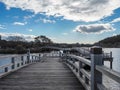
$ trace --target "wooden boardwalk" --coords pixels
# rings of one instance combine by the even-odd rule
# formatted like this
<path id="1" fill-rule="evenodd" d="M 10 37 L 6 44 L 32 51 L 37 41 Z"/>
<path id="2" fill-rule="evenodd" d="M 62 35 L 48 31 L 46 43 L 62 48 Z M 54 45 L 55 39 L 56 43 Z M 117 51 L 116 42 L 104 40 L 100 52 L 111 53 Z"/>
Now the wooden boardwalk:
<path id="1" fill-rule="evenodd" d="M 70 69 L 63 63 L 59 61 L 59 58 L 47 58 L 43 61 L 45 62 L 41 62 L 33 64 L 32 64 L 21 69 L 17 71 L 12 73 L 9 75 L 5 77 L 0 79 L 0 90 L 84 90 L 83 86 L 81 84 L 78 80 L 74 75 Z"/>

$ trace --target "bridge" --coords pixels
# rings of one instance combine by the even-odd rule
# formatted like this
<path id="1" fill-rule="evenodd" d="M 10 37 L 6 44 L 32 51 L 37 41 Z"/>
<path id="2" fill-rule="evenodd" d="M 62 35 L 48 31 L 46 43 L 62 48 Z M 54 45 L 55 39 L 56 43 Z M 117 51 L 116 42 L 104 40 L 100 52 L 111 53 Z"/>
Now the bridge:
<path id="1" fill-rule="evenodd" d="M 50 53 L 46 53 L 32 54 L 31 55 L 29 51 L 26 55 L 22 55 L 7 57 L 3 57 L 0 59 L 7 60 L 9 59 L 7 58 L 11 58 L 10 62 L 7 63 L 0 66 L 0 90 L 48 90 L 110 90 L 104 85 L 103 80 L 103 75 L 105 75 L 112 79 L 119 84 L 120 84 L 120 73 L 116 72 L 110 68 L 105 67 L 104 65 L 104 61 L 107 60 L 107 61 L 112 60 L 111 52 L 110 54 L 106 54 L 102 52 L 102 48 L 100 47 L 93 47 L 89 50 L 85 48 L 78 49 L 76 48 L 67 48 L 69 49 L 61 48 L 63 49 L 58 48 L 58 49 L 58 51 L 54 51 Z M 77 53 L 72 51 L 73 50 L 79 51 Z M 62 54 L 59 50 L 64 50 Z M 119 86 L 117 90 L 120 90 Z M 49 47 L 47 48 L 51 48 L 53 47 Z M 53 48 L 56 49 L 57 49 L 57 48 Z"/>

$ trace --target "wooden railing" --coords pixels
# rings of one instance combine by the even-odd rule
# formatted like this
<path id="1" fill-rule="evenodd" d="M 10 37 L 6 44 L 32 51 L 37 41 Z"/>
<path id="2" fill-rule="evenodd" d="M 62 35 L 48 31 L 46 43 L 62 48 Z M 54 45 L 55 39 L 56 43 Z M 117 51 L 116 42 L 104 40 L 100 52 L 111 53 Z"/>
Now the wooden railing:
<path id="1" fill-rule="evenodd" d="M 8 74 L 9 73 L 19 69 L 32 63 L 39 62 L 41 60 L 41 56 L 42 57 L 44 61 L 44 56 L 45 58 L 48 57 L 61 57 L 62 59 L 65 63 L 72 71 L 76 76 L 85 88 L 87 90 L 107 90 L 102 81 L 103 74 L 107 75 L 109 77 L 119 83 L 120 83 L 120 73 L 116 72 L 111 69 L 108 68 L 103 65 L 104 60 L 102 59 L 105 57 L 103 53 L 102 52 L 102 48 L 98 47 L 94 47 L 92 48 L 91 49 L 90 59 L 86 59 L 85 57 L 77 56 L 72 54 L 66 53 L 62 54 L 58 52 L 56 53 L 52 53 L 48 54 L 48 53 L 36 55 L 30 55 L 30 52 L 28 55 L 16 56 L 15 58 L 15 56 L 11 58 L 11 63 L 4 65 L 0 66 L 0 70 L 2 70 L 2 73 L 0 73 L 0 77 L 2 77 Z"/>
<path id="2" fill-rule="evenodd" d="M 70 49 L 73 50 L 78 51 L 74 53 L 75 52 L 69 52 L 68 50 L 68 53 L 74 54 L 74 55 L 83 57 L 87 59 L 91 60 L 91 51 L 89 47 L 89 49 L 84 47 L 85 48 L 74 48 L 76 47 Z M 105 61 L 109 61 L 110 63 L 110 68 L 111 70 L 113 66 L 112 65 L 113 61 L 112 52 L 109 53 L 103 52 L 103 63 Z"/>
<path id="3" fill-rule="evenodd" d="M 95 48 L 92 48 L 92 51 L 90 60 L 86 59 L 83 57 L 70 54 L 64 54 L 63 57 L 64 57 L 63 59 L 68 67 L 70 68 L 82 84 L 85 88 L 87 90 L 107 90 L 107 89 L 103 83 L 102 80 L 103 75 L 105 75 L 119 83 L 120 83 L 120 73 L 119 73 L 108 68 L 103 65 L 103 55 L 101 51 L 102 48 L 97 47 L 93 47 Z"/>
<path id="4" fill-rule="evenodd" d="M 70 55 L 66 55 L 66 59 L 65 60 L 66 64 L 73 72 L 79 80 L 87 90 L 90 90 L 90 86 L 89 81 L 91 78 L 90 79 L 91 76 L 89 70 L 85 70 L 83 67 L 83 64 L 86 65 L 90 66 L 91 64 L 92 63 L 88 60 L 82 57 L 69 54 Z"/>
<path id="5" fill-rule="evenodd" d="M 30 54 L 30 53 L 29 51 L 27 55 L 21 55 L 13 56 L 9 56 L 5 57 L 5 56 L 1 58 L 0 59 L 5 61 L 6 62 L 8 59 L 9 62 L 3 64 L 4 65 L 0 65 L 0 78 L 1 78 L 9 74 L 10 73 L 15 71 L 30 64 L 38 62 L 42 60 L 43 63 L 44 59 L 46 59 L 46 57 L 59 57 L 61 54 L 58 52 L 47 53 L 43 53 L 36 55 L 38 54 Z"/>
<path id="6" fill-rule="evenodd" d="M 0 65 L 0 78 L 1 78 L 9 74 L 10 73 L 15 71 L 30 64 L 37 62 L 39 62 L 41 59 L 40 55 L 33 55 L 27 56 L 29 55 L 23 55 L 19 56 L 15 56 L 10 58 L 11 57 L 3 57 L 2 60 L 6 59 L 6 58 L 11 62 L 7 64 L 3 64 L 1 67 Z M 10 59 L 12 60 L 9 60 Z"/>
<path id="7" fill-rule="evenodd" d="M 60 57 L 61 55 L 62 54 L 58 51 L 53 51 L 49 53 L 45 53 L 43 54 L 47 57 Z"/>

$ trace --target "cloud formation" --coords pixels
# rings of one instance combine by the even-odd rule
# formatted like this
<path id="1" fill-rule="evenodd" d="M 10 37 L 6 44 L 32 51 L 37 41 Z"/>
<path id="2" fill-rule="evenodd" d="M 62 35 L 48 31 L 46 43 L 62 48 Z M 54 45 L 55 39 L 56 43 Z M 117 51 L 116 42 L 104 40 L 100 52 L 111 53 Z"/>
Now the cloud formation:
<path id="1" fill-rule="evenodd" d="M 30 19 L 36 16 L 34 15 L 26 15 L 28 16 L 24 16 L 24 20 Z"/>
<path id="2" fill-rule="evenodd" d="M 0 29 L 6 29 L 5 26 L 0 24 Z"/>
<path id="3" fill-rule="evenodd" d="M 88 34 L 92 34 L 90 33 L 96 34 L 100 34 L 104 32 L 114 31 L 115 29 L 110 25 L 112 24 L 91 24 L 89 25 L 81 25 L 77 26 L 75 30 L 74 31 L 74 32 L 78 32 Z"/>
<path id="4" fill-rule="evenodd" d="M 32 29 L 28 29 L 29 33 L 30 32 L 34 31 Z"/>
<path id="5" fill-rule="evenodd" d="M 42 18 L 38 18 L 40 19 L 35 20 L 35 22 L 39 22 L 42 21 L 44 23 L 57 23 L 55 22 L 57 21 L 48 19 Z"/>
<path id="6" fill-rule="evenodd" d="M 55 23 L 55 20 L 43 19 L 42 18 L 43 23 Z"/>
<path id="7" fill-rule="evenodd" d="M 62 35 L 66 35 L 65 36 L 69 34 L 67 33 L 62 33 Z"/>
<path id="8" fill-rule="evenodd" d="M 120 18 L 117 18 L 115 19 L 110 23 L 113 23 L 120 22 Z"/>
<path id="9" fill-rule="evenodd" d="M 96 21 L 108 16 L 111 16 L 109 15 L 113 14 L 114 10 L 120 7 L 120 0 L 0 0 L 0 2 L 4 2 L 2 3 L 6 4 L 6 8 L 9 9 L 13 7 L 16 8 L 21 8 L 23 10 L 27 10 L 35 13 L 36 14 L 44 14 L 48 16 L 52 16 L 57 17 L 62 16 L 64 19 L 76 21 L 85 21 L 87 22 L 92 21 Z"/>
<path id="10" fill-rule="evenodd" d="M 0 33 L 0 35 L 1 35 L 3 39 L 5 39 L 10 36 L 19 36 L 25 38 L 25 40 L 29 41 L 33 41 L 36 36 L 32 35 L 29 35 L 17 33 Z"/>
<path id="11" fill-rule="evenodd" d="M 13 25 L 18 25 L 23 26 L 27 24 L 27 22 L 22 23 L 24 22 L 14 22 Z"/>

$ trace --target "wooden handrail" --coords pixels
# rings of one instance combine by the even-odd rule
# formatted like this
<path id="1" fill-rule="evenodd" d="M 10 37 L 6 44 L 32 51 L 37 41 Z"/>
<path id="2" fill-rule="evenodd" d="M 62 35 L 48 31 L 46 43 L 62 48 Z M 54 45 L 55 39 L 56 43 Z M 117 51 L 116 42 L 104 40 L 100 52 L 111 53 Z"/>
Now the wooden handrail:
<path id="1" fill-rule="evenodd" d="M 32 62 L 30 58 L 29 62 L 27 59 L 29 59 L 27 57 L 29 56 L 25 55 L 23 55 L 27 58 L 26 59 L 20 57 L 23 57 L 18 55 L 18 57 L 14 56 L 16 57 L 11 57 L 12 59 L 11 58 L 11 63 L 0 66 L 0 69 L 5 71 L 0 73 L 0 78 L 1 78 L 6 75 L 14 71 L 18 70 L 18 69 L 30 64 L 35 62 L 40 61 L 40 56 L 36 56 L 34 54 L 33 57 L 35 57 L 33 61 Z M 9 57 L 5 57 L 3 58 L 7 58 Z M 37 58 L 36 59 L 36 57 L 37 57 Z"/>
<path id="2" fill-rule="evenodd" d="M 66 56 L 73 58 L 74 58 L 90 66 L 91 66 L 91 61 L 82 57 L 70 54 L 69 54 Z"/>
<path id="3" fill-rule="evenodd" d="M 80 69 L 81 72 L 90 80 L 91 80 L 91 74 L 85 70 L 84 69 Z"/>
<path id="4" fill-rule="evenodd" d="M 64 57 L 66 61 L 65 62 L 68 67 L 69 65 L 69 67 L 73 72 L 76 76 L 86 89 L 87 90 L 89 90 L 86 86 L 89 86 L 90 88 L 90 90 L 103 90 L 107 90 L 107 89 L 102 82 L 102 74 L 104 74 L 111 78 L 117 82 L 120 83 L 120 73 L 117 72 L 104 66 L 103 67 L 102 59 L 103 61 L 105 57 L 102 56 L 105 56 L 101 53 L 94 51 L 90 56 L 90 60 L 80 56 L 78 56 L 71 54 L 64 54 L 63 57 Z M 83 66 L 80 65 L 84 65 L 83 64 L 90 66 L 90 71 L 85 70 Z M 107 53 L 107 56 L 111 56 L 108 58 L 112 58 L 112 53 L 108 55 Z M 99 47 L 98 49 L 100 50 Z M 80 63 L 78 64 L 75 63 Z M 85 80 L 84 82 L 82 81 Z M 99 81 L 96 81 L 97 80 Z"/>
<path id="5" fill-rule="evenodd" d="M 11 63 L 9 64 L 7 64 L 0 66 L 0 69 L 10 66 L 14 65 Z"/>
<path id="6" fill-rule="evenodd" d="M 104 66 L 100 66 L 98 65 L 97 64 L 96 69 L 106 75 L 114 80 L 119 83 L 120 83 L 120 73 L 117 72 Z"/>

